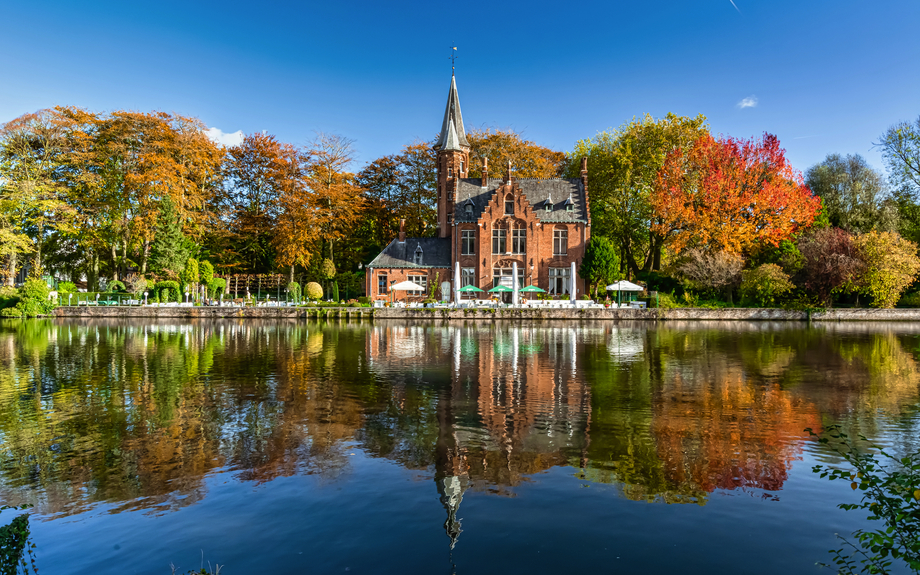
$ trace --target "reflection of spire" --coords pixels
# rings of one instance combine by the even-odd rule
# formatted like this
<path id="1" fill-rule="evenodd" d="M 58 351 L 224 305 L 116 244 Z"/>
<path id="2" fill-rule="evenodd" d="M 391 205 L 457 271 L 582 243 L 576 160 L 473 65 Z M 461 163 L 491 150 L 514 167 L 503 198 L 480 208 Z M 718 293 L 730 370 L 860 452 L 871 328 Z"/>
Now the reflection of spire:
<path id="1" fill-rule="evenodd" d="M 461 502 L 464 491 L 469 487 L 468 477 L 448 476 L 437 482 L 438 489 L 440 496 L 440 501 L 447 511 L 448 516 L 444 524 L 445 531 L 450 539 L 450 549 L 453 550 L 462 531 L 460 518 L 456 517 Z"/>

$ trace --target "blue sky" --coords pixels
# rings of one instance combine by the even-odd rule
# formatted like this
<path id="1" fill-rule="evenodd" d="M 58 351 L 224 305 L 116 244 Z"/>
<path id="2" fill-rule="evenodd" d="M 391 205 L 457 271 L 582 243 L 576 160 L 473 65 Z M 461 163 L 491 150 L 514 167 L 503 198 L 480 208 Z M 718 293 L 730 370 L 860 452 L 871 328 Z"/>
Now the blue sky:
<path id="1" fill-rule="evenodd" d="M 355 140 L 357 167 L 413 141 L 432 138 L 440 127 L 450 76 L 449 46 L 458 45 L 457 77 L 464 117 L 468 126 L 513 128 L 540 144 L 566 151 L 574 142 L 643 114 L 707 115 L 714 132 L 747 138 L 767 131 L 778 135 L 794 165 L 803 171 L 832 152 L 861 154 L 881 169 L 881 157 L 871 145 L 890 124 L 920 116 L 920 1 L 730 0 L 580 3 L 552 2 L 236 2 L 6 1 L 1 4 L 0 123 L 46 106 L 74 105 L 97 111 L 120 109 L 160 110 L 194 116 L 226 133 L 266 131 L 295 144 L 306 144 L 317 131 L 334 132 Z M 756 105 L 740 106 L 749 97 Z"/>

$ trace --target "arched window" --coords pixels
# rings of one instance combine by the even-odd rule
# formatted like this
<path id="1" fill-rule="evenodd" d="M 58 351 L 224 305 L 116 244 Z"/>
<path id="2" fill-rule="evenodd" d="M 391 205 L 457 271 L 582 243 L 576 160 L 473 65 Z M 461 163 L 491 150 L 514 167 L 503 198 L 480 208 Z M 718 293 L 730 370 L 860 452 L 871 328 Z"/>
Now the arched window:
<path id="1" fill-rule="evenodd" d="M 505 215 L 514 215 L 514 200 L 513 195 L 509 194 L 505 196 L 504 207 L 505 207 L 504 212 Z"/>

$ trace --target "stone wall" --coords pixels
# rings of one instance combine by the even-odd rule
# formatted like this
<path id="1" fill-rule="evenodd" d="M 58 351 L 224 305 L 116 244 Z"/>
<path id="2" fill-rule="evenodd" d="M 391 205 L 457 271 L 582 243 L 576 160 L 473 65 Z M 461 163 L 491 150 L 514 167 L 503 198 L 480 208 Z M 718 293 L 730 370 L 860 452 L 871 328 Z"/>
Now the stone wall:
<path id="1" fill-rule="evenodd" d="M 606 320 L 623 321 L 634 320 L 667 321 L 775 321 L 856 322 L 891 321 L 920 322 L 920 309 L 838 309 L 809 313 L 804 311 L 747 308 L 721 309 L 515 309 L 505 308 L 496 309 L 374 308 L 309 308 L 235 307 L 90 307 L 59 307 L 55 311 L 56 317 L 177 318 L 199 319 L 216 318 L 304 319 L 313 318 L 429 320 L 434 319 L 465 320 L 525 320 L 532 321 L 555 320 Z"/>

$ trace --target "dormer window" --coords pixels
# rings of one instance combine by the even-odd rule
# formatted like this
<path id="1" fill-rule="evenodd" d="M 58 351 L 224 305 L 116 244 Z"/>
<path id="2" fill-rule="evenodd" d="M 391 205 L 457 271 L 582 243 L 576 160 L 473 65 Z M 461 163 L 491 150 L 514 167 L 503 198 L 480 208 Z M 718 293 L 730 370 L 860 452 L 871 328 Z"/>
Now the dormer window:
<path id="1" fill-rule="evenodd" d="M 464 208 L 467 215 L 471 215 L 473 212 L 473 206 L 471 203 L 467 203 Z"/>
<path id="2" fill-rule="evenodd" d="M 574 209 L 574 203 L 571 197 L 572 196 L 569 196 L 564 204 L 566 211 L 573 211 Z"/>
<path id="3" fill-rule="evenodd" d="M 553 210 L 553 204 L 548 200 L 547 199 L 544 203 L 544 208 L 546 212 L 552 212 Z"/>
<path id="4" fill-rule="evenodd" d="M 422 265 L 423 257 L 423 253 L 422 249 L 419 244 L 417 248 L 415 251 L 414 256 L 414 260 L 413 260 L 415 265 Z"/>

